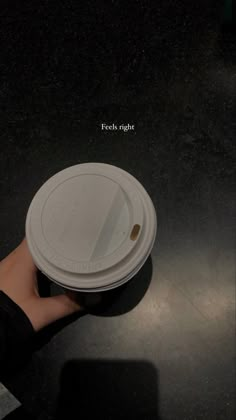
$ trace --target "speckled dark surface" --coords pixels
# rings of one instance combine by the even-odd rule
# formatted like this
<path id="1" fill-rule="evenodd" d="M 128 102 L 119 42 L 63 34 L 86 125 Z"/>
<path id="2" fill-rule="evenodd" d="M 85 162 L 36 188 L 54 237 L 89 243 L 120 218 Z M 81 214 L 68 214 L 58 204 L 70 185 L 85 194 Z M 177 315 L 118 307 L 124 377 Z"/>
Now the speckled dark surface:
<path id="1" fill-rule="evenodd" d="M 235 377 L 234 372 L 234 306 L 235 302 L 234 219 L 235 205 L 234 184 L 236 92 L 235 41 L 233 34 L 222 32 L 221 2 L 209 1 L 136 1 L 85 2 L 64 2 L 64 7 L 50 1 L 32 5 L 1 6 L 0 119 L 0 227 L 1 237 L 0 258 L 4 256 L 16 246 L 24 234 L 24 225 L 27 209 L 34 194 L 44 181 L 56 172 L 68 166 L 82 162 L 99 161 L 114 164 L 130 172 L 140 180 L 152 197 L 158 216 L 158 235 L 149 266 L 139 278 L 140 290 L 130 285 L 105 314 L 92 314 L 79 318 L 63 328 L 46 344 L 37 351 L 27 366 L 6 384 L 36 419 L 51 419 L 57 409 L 57 418 L 81 418 L 94 418 L 101 410 L 103 420 L 121 418 L 176 420 L 230 420 L 234 418 Z M 121 131 L 103 132 L 100 123 L 133 123 L 136 130 L 125 133 Z M 73 390 L 70 381 L 73 376 L 77 382 Z M 97 394 L 102 396 L 103 407 L 98 401 Z"/>

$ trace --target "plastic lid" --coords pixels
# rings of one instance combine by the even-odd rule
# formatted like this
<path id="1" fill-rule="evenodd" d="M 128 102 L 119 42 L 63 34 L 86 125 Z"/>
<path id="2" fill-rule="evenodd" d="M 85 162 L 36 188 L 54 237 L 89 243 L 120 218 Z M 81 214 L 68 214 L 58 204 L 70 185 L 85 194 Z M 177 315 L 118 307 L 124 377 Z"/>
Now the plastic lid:
<path id="1" fill-rule="evenodd" d="M 48 277 L 66 287 L 77 290 L 104 290 L 114 287 L 128 280 L 148 256 L 154 241 L 156 232 L 156 218 L 155 211 L 149 196 L 138 181 L 128 173 L 116 167 L 100 163 L 88 163 L 70 167 L 58 173 L 48 180 L 39 190 L 33 199 L 28 212 L 26 222 L 26 236 L 32 256 L 36 264 Z"/>

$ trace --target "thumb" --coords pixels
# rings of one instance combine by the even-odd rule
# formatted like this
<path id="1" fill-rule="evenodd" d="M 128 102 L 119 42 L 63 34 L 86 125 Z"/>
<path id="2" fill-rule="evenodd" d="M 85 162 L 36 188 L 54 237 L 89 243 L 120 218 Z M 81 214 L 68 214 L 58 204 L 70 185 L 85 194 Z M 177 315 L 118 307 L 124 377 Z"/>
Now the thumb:
<path id="1" fill-rule="evenodd" d="M 65 294 L 61 294 L 56 296 L 44 298 L 34 298 L 32 301 L 24 302 L 21 306 L 24 311 L 30 320 L 35 331 L 38 331 L 43 328 L 55 321 L 79 311 L 83 311 L 83 307 L 69 296 Z"/>
<path id="2" fill-rule="evenodd" d="M 83 309 L 81 305 L 70 297 L 70 296 L 66 294 L 63 294 L 59 295 L 45 298 L 41 298 L 41 309 L 45 314 L 45 325 L 49 325 L 48 324 L 64 317 L 72 314 Z"/>

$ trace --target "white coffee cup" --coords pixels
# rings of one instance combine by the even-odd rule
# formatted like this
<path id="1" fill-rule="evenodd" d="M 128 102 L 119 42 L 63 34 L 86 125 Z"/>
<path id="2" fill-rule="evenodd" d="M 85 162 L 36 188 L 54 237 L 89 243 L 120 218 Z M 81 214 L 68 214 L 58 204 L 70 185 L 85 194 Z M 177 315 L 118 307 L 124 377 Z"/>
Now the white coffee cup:
<path id="1" fill-rule="evenodd" d="M 76 165 L 63 170 L 56 174 L 43 184 L 34 197 L 28 211 L 26 221 L 26 239 L 33 259 L 36 265 L 48 278 L 65 288 L 78 291 L 91 292 L 110 290 L 130 280 L 141 268 L 150 254 L 155 241 L 157 224 L 154 206 L 148 194 L 139 181 L 127 172 L 117 167 L 102 163 L 87 163 Z"/>

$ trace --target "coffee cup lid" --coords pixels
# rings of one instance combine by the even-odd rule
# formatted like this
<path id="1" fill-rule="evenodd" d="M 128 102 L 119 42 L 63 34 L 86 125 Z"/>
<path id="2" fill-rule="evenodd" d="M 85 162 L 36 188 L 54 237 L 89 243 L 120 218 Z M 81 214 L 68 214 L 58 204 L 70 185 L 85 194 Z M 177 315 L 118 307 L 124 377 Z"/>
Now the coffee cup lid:
<path id="1" fill-rule="evenodd" d="M 54 281 L 67 288 L 82 291 L 107 290 L 128 281 L 141 267 L 150 253 L 156 234 L 156 213 L 150 197 L 142 186 L 132 175 L 121 169 L 114 166 L 102 163 L 86 163 L 73 166 L 63 170 L 53 176 L 43 184 L 34 197 L 28 211 L 26 221 L 26 238 L 33 258 L 38 268 Z"/>

